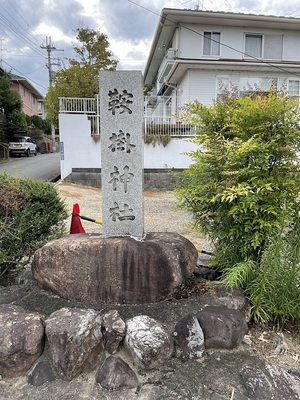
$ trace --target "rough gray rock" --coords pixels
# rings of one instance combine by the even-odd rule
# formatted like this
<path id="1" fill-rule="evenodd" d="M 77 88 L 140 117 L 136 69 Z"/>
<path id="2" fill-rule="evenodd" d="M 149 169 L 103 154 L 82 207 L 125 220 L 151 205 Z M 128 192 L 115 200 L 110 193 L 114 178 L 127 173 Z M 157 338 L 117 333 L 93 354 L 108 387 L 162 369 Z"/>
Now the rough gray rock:
<path id="1" fill-rule="evenodd" d="M 176 357 L 181 358 L 187 359 L 198 358 L 202 356 L 204 349 L 204 339 L 203 332 L 199 323 L 198 319 L 193 315 L 189 314 L 181 319 L 176 325 L 173 335 L 174 336 L 175 352 Z"/>
<path id="2" fill-rule="evenodd" d="M 106 350 L 111 354 L 115 354 L 117 351 L 121 342 L 122 342 L 125 336 L 126 331 L 126 327 L 125 323 L 121 318 L 117 310 L 112 310 L 103 315 L 102 319 L 103 337 L 105 350 Z"/>
<path id="3" fill-rule="evenodd" d="M 21 299 L 23 297 L 29 292 L 30 287 L 26 285 L 11 285 L 13 286 L 4 287 L 0 286 L 0 304 L 9 304 Z"/>
<path id="4" fill-rule="evenodd" d="M 27 372 L 42 353 L 44 348 L 44 342 L 45 332 L 42 317 L 39 313 L 31 313 L 20 307 L 8 304 L 2 304 L 0 307 L 0 374 L 9 377 L 17 376 Z"/>
<path id="5" fill-rule="evenodd" d="M 46 326 L 46 334 L 49 344 L 48 353 L 51 364 L 57 376 L 64 380 L 70 380 L 76 377 L 85 369 L 90 369 L 94 368 L 102 349 L 101 317 L 99 313 L 91 309 L 83 310 L 76 308 L 63 308 L 49 315 L 45 322 Z"/>
<path id="6" fill-rule="evenodd" d="M 149 317 L 144 315 L 145 316 L 137 316 L 130 319 L 126 322 L 127 330 L 124 344 L 131 356 L 135 365 L 143 369 L 149 370 L 158 367 L 169 359 L 172 355 L 173 349 L 174 347 L 169 335 L 160 323 Z"/>
<path id="7" fill-rule="evenodd" d="M 281 367 L 267 364 L 264 370 L 255 367 L 245 366 L 241 372 L 241 377 L 244 387 L 245 387 L 250 398 L 254 400 L 262 400 L 266 399 L 275 400 L 280 399 L 291 400 L 300 399 L 300 380 L 298 382 Z"/>
<path id="8" fill-rule="evenodd" d="M 101 360 L 92 354 L 81 373 L 76 378 L 69 381 L 58 379 L 52 382 L 43 373 L 44 369 L 32 368 L 33 373 L 29 384 L 29 376 L 24 375 L 13 379 L 3 378 L 0 382 L 0 399 L 14 400 L 20 397 L 33 400 L 81 399 L 126 400 L 183 400 L 188 399 L 227 400 L 233 397 L 236 400 L 300 400 L 300 378 L 293 374 L 293 369 L 286 367 L 281 368 L 276 366 L 267 364 L 257 352 L 251 350 L 251 345 L 242 344 L 233 350 L 216 348 L 206 349 L 200 359 L 192 359 L 166 358 L 151 369 L 141 368 L 137 371 L 139 386 L 132 389 L 119 386 L 115 382 L 122 380 L 122 373 L 114 372 L 115 379 L 107 373 L 102 377 L 107 383 L 107 388 L 115 388 L 120 390 L 107 390 L 95 382 L 96 370 L 89 372 L 87 366 L 97 365 L 97 370 L 105 357 L 104 350 L 100 355 Z M 111 305 L 100 305 L 94 306 L 102 313 L 112 317 L 117 315 L 111 309 L 119 311 L 122 320 L 127 321 L 139 315 L 147 315 L 157 321 L 163 321 L 163 332 L 173 332 L 177 321 L 182 322 L 189 314 L 197 316 L 199 310 L 207 304 L 215 304 L 217 295 L 225 299 L 226 295 L 217 286 L 215 290 L 209 290 L 210 297 L 190 294 L 189 298 L 162 302 L 151 304 L 110 306 Z M 37 287 L 32 289 L 32 293 L 19 298 L 20 303 L 30 310 L 49 315 L 55 310 L 64 307 L 79 307 L 85 312 L 89 313 L 89 305 L 71 303 L 49 292 L 44 292 Z M 124 349 L 121 345 L 117 354 L 131 365 L 131 361 L 124 354 Z M 261 386 L 267 386 L 266 382 L 271 382 L 273 388 L 263 393 Z M 157 353 L 149 351 L 146 356 L 157 358 Z M 47 345 L 45 351 L 42 358 L 47 360 Z M 214 287 L 215 282 L 211 282 L 209 287 Z M 144 336 L 147 345 L 147 332 Z M 69 337 L 73 341 L 75 336 Z M 102 320 L 102 330 L 104 325 Z"/>
<path id="9" fill-rule="evenodd" d="M 28 383 L 33 386 L 40 386 L 47 382 L 50 382 L 55 380 L 56 378 L 54 373 L 49 362 L 47 361 L 41 361 L 36 364 L 33 367 L 29 372 L 28 375 Z"/>
<path id="10" fill-rule="evenodd" d="M 129 236 L 117 237 L 109 237 L 102 235 L 79 234 L 66 236 L 48 243 L 36 252 L 32 265 L 33 277 L 43 287 L 50 289 L 66 299 L 94 304 L 137 304 L 157 302 L 166 299 L 180 283 L 190 276 L 195 268 L 197 257 L 197 250 L 191 242 L 182 236 L 175 233 L 148 233 L 143 240 L 137 240 Z"/>
<path id="11" fill-rule="evenodd" d="M 96 382 L 101 385 L 104 389 L 111 390 L 129 389 L 137 387 L 139 383 L 137 376 L 127 363 L 119 357 L 109 356 L 100 367 L 98 372 L 96 376 Z"/>
<path id="12" fill-rule="evenodd" d="M 205 344 L 205 348 L 223 348 L 232 349 L 240 345 L 248 328 L 245 316 L 239 311 L 235 309 L 230 309 L 225 306 L 207 306 L 197 314 L 197 317 L 204 334 Z"/>

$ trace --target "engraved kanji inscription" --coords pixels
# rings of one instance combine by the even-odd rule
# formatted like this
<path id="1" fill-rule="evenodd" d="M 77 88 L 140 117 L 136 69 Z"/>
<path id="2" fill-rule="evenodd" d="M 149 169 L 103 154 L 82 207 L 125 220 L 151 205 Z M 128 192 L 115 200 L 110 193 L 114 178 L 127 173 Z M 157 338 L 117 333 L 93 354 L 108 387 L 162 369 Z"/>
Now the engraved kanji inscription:
<path id="1" fill-rule="evenodd" d="M 126 134 L 121 130 L 120 129 L 118 134 L 114 133 L 112 133 L 112 134 L 109 138 L 112 143 L 111 144 L 108 148 L 113 152 L 120 151 L 125 151 L 126 153 L 130 153 L 132 148 L 137 147 L 129 141 L 131 141 L 130 133 L 126 133 Z"/>
<path id="2" fill-rule="evenodd" d="M 130 172 L 129 171 L 129 166 L 125 165 L 123 169 L 123 174 L 120 175 L 120 172 L 118 167 L 114 166 L 113 172 L 110 173 L 110 178 L 109 183 L 112 184 L 113 190 L 113 191 L 117 191 L 118 187 L 122 185 L 125 193 L 127 193 L 128 189 L 128 183 L 129 183 L 133 180 L 134 174 Z"/>
<path id="3" fill-rule="evenodd" d="M 115 222 L 118 220 L 120 221 L 133 220 L 135 219 L 135 215 L 133 213 L 133 209 L 129 207 L 129 205 L 125 203 L 122 210 L 120 206 L 119 206 L 117 202 L 114 202 L 114 206 L 109 209 L 110 213 L 110 217 L 114 223 Z"/>
<path id="4" fill-rule="evenodd" d="M 127 92 L 127 90 L 123 90 L 120 94 L 117 89 L 112 90 L 114 91 L 109 90 L 108 95 L 110 99 L 108 103 L 109 108 L 107 109 L 112 112 L 112 116 L 116 114 L 116 110 L 119 110 L 119 114 L 121 114 L 125 112 L 127 112 L 130 114 L 133 112 L 129 106 L 133 103 L 132 98 L 133 100 L 133 96 L 132 94 Z"/>

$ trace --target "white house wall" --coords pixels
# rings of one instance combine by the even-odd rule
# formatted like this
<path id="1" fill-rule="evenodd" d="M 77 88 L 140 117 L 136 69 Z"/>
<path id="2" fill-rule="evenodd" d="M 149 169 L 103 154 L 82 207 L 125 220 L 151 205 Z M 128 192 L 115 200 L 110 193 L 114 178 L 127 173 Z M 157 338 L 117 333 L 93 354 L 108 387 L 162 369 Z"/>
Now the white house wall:
<path id="1" fill-rule="evenodd" d="M 100 149 L 101 143 L 101 139 L 95 140 L 91 135 L 90 123 L 86 115 L 74 114 L 59 114 L 60 141 L 61 145 L 61 179 L 64 179 L 71 174 L 73 168 L 92 169 L 96 169 L 101 168 L 101 153 Z M 165 148 L 162 144 L 156 143 L 155 146 L 148 144 L 144 144 L 144 169 L 183 169 L 188 167 L 191 163 L 191 159 L 184 153 L 197 149 L 196 145 L 187 139 L 172 138 L 170 143 Z"/>
<path id="2" fill-rule="evenodd" d="M 63 150 L 63 160 L 61 159 L 61 178 L 63 179 L 71 173 L 73 168 L 101 168 L 101 155 L 100 146 L 101 142 L 98 138 L 96 142 L 91 135 L 90 121 L 88 120 L 87 115 L 75 114 L 59 114 L 59 121 L 60 139 L 61 147 L 61 158 Z"/>
<path id="3" fill-rule="evenodd" d="M 191 151 L 196 150 L 198 146 L 197 146 L 188 139 L 172 138 L 170 143 L 165 147 L 161 144 L 155 144 L 155 147 L 151 144 L 144 145 L 144 169 L 181 169 L 188 168 L 191 163 L 191 159 L 185 153 Z"/>
<path id="4" fill-rule="evenodd" d="M 178 44 L 178 58 L 196 59 L 207 58 L 208 56 L 203 56 L 203 36 L 206 31 L 210 32 L 213 31 L 221 33 L 220 57 L 226 59 L 242 59 L 244 50 L 244 34 L 249 33 L 264 34 L 264 52 L 263 56 L 267 59 L 273 60 L 300 61 L 300 52 L 295 51 L 299 44 L 300 36 L 299 32 L 294 31 L 288 32 L 281 30 L 261 29 L 238 27 L 232 27 L 205 25 L 200 26 L 198 25 L 189 24 L 179 28 L 180 35 L 179 39 L 174 42 Z"/>
<path id="5" fill-rule="evenodd" d="M 219 78 L 228 78 L 231 86 L 241 88 L 241 81 L 246 79 L 266 77 L 269 78 L 277 78 L 277 89 L 282 90 L 288 78 L 288 77 L 285 73 L 278 73 L 277 69 L 272 72 L 243 72 L 238 71 L 229 73 L 225 70 L 223 71 L 189 69 L 178 86 L 178 96 L 182 105 L 197 100 L 206 105 L 212 105 L 214 100 L 217 98 L 217 84 Z"/>

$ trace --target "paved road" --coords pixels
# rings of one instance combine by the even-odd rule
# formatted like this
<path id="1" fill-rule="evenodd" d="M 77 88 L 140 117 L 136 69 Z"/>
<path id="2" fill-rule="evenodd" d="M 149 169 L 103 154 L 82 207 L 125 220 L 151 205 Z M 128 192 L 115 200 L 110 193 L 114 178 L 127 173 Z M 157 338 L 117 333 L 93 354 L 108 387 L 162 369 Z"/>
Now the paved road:
<path id="1" fill-rule="evenodd" d="M 60 153 L 38 154 L 37 156 L 23 157 L 25 156 L 17 157 L 13 157 L 7 162 L 0 163 L 0 173 L 5 171 L 11 175 L 15 177 L 21 177 L 34 178 L 38 180 L 45 181 L 51 181 L 57 178 L 60 174 Z"/>

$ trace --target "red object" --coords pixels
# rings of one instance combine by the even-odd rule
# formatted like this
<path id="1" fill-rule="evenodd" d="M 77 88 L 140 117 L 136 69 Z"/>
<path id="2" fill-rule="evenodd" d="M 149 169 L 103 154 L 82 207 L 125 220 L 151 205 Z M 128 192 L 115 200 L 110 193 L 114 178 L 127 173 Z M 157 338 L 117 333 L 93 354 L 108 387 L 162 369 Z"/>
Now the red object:
<path id="1" fill-rule="evenodd" d="M 81 223 L 80 214 L 80 210 L 79 203 L 78 205 L 77 203 L 73 205 L 72 220 L 71 219 L 70 234 L 86 233 Z"/>

